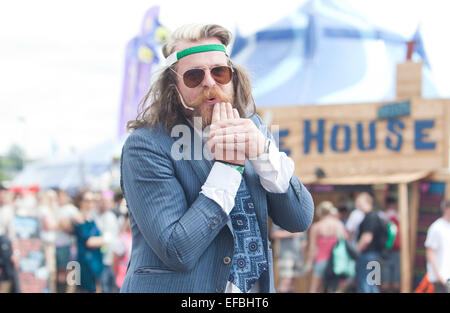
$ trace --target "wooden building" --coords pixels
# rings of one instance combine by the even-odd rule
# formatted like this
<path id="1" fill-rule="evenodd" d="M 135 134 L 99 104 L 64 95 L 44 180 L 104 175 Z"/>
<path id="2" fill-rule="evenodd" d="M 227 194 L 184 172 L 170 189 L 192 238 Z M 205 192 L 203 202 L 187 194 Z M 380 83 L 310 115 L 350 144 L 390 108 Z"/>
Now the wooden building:
<path id="1" fill-rule="evenodd" d="M 295 162 L 295 173 L 305 185 L 318 186 L 352 186 L 371 185 L 376 194 L 379 190 L 381 198 L 388 187 L 393 185 L 397 186 L 401 241 L 401 292 L 411 292 L 413 287 L 414 261 L 416 254 L 417 228 L 419 215 L 420 189 L 419 181 L 435 181 L 445 183 L 445 196 L 450 198 L 450 152 L 450 99 L 425 99 L 421 98 L 422 78 L 422 63 L 407 61 L 397 67 L 397 99 L 389 102 L 329 105 L 278 107 L 267 107 L 257 110 L 279 141 L 281 150 L 285 151 Z M 312 189 L 314 199 L 321 198 Z"/>

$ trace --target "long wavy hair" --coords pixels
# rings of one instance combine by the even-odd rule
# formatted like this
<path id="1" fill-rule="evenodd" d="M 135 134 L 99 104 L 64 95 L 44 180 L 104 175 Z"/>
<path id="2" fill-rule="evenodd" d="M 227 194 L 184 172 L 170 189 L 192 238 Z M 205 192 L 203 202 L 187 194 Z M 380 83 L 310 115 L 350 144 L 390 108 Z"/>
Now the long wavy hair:
<path id="1" fill-rule="evenodd" d="M 176 125 L 182 123 L 184 119 L 183 108 L 177 89 L 176 89 L 178 77 L 173 70 L 176 70 L 176 62 L 172 69 L 168 67 L 164 68 L 141 101 L 138 108 L 138 114 L 135 120 L 128 121 L 127 126 L 127 130 L 131 131 L 144 126 L 150 127 L 161 126 L 168 132 Z M 162 50 L 165 57 L 167 57 L 174 52 L 176 45 L 181 41 L 196 41 L 207 38 L 217 38 L 227 47 L 231 39 L 231 33 L 226 29 L 221 26 L 213 24 L 204 25 L 194 24 L 183 26 L 176 30 L 164 44 Z M 230 65 L 234 69 L 232 82 L 234 94 L 233 105 L 238 111 L 241 117 L 246 117 L 250 114 L 254 114 L 256 110 L 255 104 L 252 95 L 250 78 L 248 72 L 242 67 L 229 60 Z"/>

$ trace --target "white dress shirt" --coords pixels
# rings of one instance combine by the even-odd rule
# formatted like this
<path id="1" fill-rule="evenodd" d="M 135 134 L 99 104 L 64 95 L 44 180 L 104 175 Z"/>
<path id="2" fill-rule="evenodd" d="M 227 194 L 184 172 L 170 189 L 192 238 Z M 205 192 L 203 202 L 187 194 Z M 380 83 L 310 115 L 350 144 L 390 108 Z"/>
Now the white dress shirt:
<path id="1" fill-rule="evenodd" d="M 288 190 L 290 180 L 294 172 L 294 161 L 284 153 L 279 151 L 275 144 L 272 141 L 269 146 L 269 151 L 262 154 L 257 158 L 250 161 L 255 171 L 259 176 L 261 184 L 266 191 L 273 193 L 284 193 Z M 234 200 L 241 182 L 242 176 L 235 168 L 220 162 L 215 162 L 202 188 L 201 193 L 207 197 L 215 201 L 228 215 L 234 206 Z M 225 293 L 242 293 L 240 289 L 229 281 L 226 287 Z M 250 293 L 259 292 L 259 282 L 256 282 L 249 292 Z M 201 131 L 194 127 L 197 134 L 202 138 Z"/>

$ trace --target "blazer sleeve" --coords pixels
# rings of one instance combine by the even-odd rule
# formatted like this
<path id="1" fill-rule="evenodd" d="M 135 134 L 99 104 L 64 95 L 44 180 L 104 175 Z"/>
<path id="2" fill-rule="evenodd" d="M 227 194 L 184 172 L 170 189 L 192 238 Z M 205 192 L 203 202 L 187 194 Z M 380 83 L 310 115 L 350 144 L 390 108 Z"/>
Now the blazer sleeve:
<path id="1" fill-rule="evenodd" d="M 307 230 L 310 226 L 312 222 L 314 214 L 314 205 L 312 197 L 310 193 L 295 175 L 292 175 L 288 189 L 285 193 L 273 193 L 267 192 L 268 208 L 268 215 L 272 218 L 273 222 L 289 232 L 301 232 Z M 268 129 L 259 116 L 255 113 L 254 121 L 256 125 L 266 137 L 270 138 L 274 142 L 276 142 Z"/>
<path id="2" fill-rule="evenodd" d="M 198 259 L 227 222 L 228 217 L 222 208 L 215 202 L 202 194 L 188 207 L 183 188 L 175 176 L 172 158 L 169 156 L 170 151 L 159 146 L 155 139 L 144 134 L 138 134 L 136 130 L 129 137 L 123 148 L 121 163 L 121 185 L 130 212 L 147 243 L 163 262 L 172 269 L 178 271 L 188 271 L 194 267 Z"/>

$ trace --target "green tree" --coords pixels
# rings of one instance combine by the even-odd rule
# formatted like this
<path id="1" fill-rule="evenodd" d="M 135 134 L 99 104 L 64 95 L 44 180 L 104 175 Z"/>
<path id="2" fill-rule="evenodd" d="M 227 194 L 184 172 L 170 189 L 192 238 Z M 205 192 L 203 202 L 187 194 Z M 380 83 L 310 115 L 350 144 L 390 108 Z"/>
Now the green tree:
<path id="1" fill-rule="evenodd" d="M 15 171 L 20 171 L 23 169 L 25 162 L 25 153 L 24 149 L 17 145 L 13 144 L 10 148 L 8 153 L 7 155 L 7 159 L 9 159 L 9 164 L 7 164 L 9 168 L 13 169 Z"/>
<path id="2" fill-rule="evenodd" d="M 0 183 L 6 180 L 10 180 L 13 177 L 24 168 L 26 158 L 24 149 L 17 145 L 12 145 L 9 150 L 5 156 L 0 156 Z"/>

